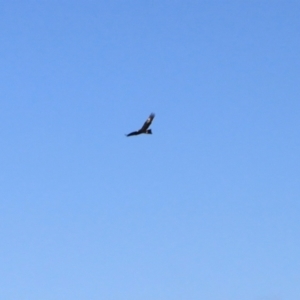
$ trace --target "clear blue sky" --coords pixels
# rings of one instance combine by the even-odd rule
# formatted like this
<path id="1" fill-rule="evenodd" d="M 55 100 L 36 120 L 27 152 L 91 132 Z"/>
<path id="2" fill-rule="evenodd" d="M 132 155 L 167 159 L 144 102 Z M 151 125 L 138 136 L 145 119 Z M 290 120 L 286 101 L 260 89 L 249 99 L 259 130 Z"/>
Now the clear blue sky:
<path id="1" fill-rule="evenodd" d="M 7 300 L 72 300 L 76 299 L 131 300 L 199 299 L 212 300 L 291 300 L 300 299 L 300 47 L 300 1 L 69 1 L 3 1 L 0 5 L 0 132 L 1 139 L 0 174 L 0 298 Z M 153 135 L 127 138 L 123 135 L 139 128 L 151 112 L 157 113 L 152 125 Z"/>

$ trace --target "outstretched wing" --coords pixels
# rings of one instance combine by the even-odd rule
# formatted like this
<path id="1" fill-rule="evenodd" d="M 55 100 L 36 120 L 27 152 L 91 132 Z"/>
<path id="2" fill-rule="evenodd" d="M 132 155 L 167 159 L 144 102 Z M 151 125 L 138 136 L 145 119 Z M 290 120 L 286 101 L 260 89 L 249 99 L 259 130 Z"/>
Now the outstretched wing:
<path id="1" fill-rule="evenodd" d="M 137 131 L 133 131 L 135 132 L 132 132 L 126 135 L 127 137 L 137 135 L 140 133 Z"/>
<path id="2" fill-rule="evenodd" d="M 141 129 L 138 131 L 144 132 L 142 131 L 146 131 L 151 124 L 155 116 L 154 112 L 153 114 L 152 112 L 146 121 L 143 125 Z"/>

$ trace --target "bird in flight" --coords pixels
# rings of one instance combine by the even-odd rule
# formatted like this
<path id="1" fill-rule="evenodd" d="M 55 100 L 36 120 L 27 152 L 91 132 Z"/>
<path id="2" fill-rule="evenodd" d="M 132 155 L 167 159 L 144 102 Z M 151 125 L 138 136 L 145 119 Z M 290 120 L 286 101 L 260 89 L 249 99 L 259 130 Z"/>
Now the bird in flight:
<path id="1" fill-rule="evenodd" d="M 153 114 L 152 112 L 145 122 L 141 128 L 137 131 L 132 132 L 126 135 L 127 137 L 141 134 L 143 133 L 148 134 L 152 134 L 152 130 L 150 129 L 148 129 L 152 122 L 155 116 L 154 112 Z"/>

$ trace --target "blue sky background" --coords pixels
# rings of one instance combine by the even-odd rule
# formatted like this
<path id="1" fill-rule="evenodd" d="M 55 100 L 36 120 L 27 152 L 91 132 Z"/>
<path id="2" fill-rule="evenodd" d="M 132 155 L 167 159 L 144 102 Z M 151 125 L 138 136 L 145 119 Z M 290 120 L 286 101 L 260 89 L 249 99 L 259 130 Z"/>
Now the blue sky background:
<path id="1" fill-rule="evenodd" d="M 210 300 L 267 300 L 300 299 L 300 158 L 300 100 L 300 1 L 292 1 L 22 1 L 0 1 L 0 127 L 1 137 L 0 176 L 0 298 L 8 300 L 92 299 L 121 300 L 205 299 Z M 123 135 L 140 127 L 151 112 L 157 113 L 152 125 L 153 135 L 127 138 Z"/>

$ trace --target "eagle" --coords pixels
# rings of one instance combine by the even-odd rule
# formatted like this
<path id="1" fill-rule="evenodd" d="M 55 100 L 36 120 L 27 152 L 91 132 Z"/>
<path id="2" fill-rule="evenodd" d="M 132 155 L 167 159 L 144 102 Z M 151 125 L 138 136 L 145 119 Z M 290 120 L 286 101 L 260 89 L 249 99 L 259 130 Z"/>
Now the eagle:
<path id="1" fill-rule="evenodd" d="M 155 116 L 154 112 L 153 114 L 152 112 L 149 117 L 147 119 L 143 125 L 138 131 L 134 131 L 126 135 L 127 137 L 141 134 L 143 133 L 148 134 L 152 134 L 152 130 L 150 129 L 148 129 L 152 122 Z"/>

